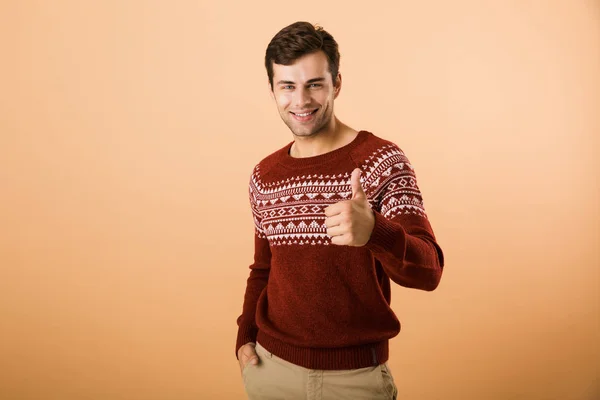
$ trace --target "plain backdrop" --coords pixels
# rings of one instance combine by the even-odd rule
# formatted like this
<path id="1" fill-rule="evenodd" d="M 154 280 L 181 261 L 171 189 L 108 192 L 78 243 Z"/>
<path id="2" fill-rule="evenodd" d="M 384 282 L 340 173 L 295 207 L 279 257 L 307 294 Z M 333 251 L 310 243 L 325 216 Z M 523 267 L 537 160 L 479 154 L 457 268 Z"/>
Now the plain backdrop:
<path id="1" fill-rule="evenodd" d="M 401 146 L 414 166 L 429 217 L 447 260 L 439 289 L 430 293 L 393 286 L 392 305 L 402 324 L 402 332 L 391 340 L 390 366 L 403 400 L 590 400 L 600 398 L 599 378 L 600 150 L 600 6 L 599 1 L 495 1 L 283 2 L 115 0 L 98 2 L 68 0 L 51 2 L 13 0 L 0 4 L 0 398 L 8 400 L 138 400 L 245 399 L 234 346 L 245 286 L 253 256 L 253 225 L 246 188 L 252 168 L 264 157 L 294 139 L 280 119 L 267 90 L 264 53 L 270 38 L 283 27 L 300 19 L 323 25 L 339 41 L 343 87 L 334 107 L 339 118 L 356 129 L 366 129 Z"/>

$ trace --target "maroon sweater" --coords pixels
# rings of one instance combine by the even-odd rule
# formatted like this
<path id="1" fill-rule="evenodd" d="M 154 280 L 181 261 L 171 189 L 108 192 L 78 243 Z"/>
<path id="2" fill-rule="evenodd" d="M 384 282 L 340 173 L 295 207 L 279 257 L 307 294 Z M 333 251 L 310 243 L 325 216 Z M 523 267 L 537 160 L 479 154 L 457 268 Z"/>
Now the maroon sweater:
<path id="1" fill-rule="evenodd" d="M 235 352 L 245 343 L 257 341 L 272 353 L 295 364 L 312 369 L 351 369 L 375 365 L 388 361 L 388 341 L 400 332 L 400 322 L 391 308 L 390 279 L 401 286 L 430 291 L 438 287 L 444 263 L 443 253 L 436 240 L 425 210 L 413 167 L 401 149 L 393 143 L 366 131 L 361 131 L 351 143 L 324 154 L 303 158 L 289 156 L 290 143 L 266 157 L 254 167 L 249 183 L 249 198 L 255 224 L 254 241 L 254 261 L 251 265 L 241 315 L 237 318 L 238 330 Z M 352 170 L 358 166 L 361 170 L 361 183 L 375 216 L 375 224 L 368 243 L 361 247 L 333 245 L 326 232 L 324 208 L 337 202 L 350 199 L 352 195 L 350 179 Z"/>

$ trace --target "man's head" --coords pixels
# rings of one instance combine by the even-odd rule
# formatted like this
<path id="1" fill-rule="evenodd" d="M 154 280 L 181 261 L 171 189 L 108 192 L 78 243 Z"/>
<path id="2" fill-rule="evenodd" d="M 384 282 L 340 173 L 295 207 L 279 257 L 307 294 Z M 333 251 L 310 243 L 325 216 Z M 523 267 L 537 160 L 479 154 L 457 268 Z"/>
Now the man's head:
<path id="1" fill-rule="evenodd" d="M 307 22 L 296 22 L 284 28 L 273 37 L 266 50 L 265 63 L 269 80 L 269 87 L 272 97 L 276 102 L 281 118 L 295 135 L 304 136 L 309 136 L 329 127 L 333 116 L 333 103 L 338 94 L 341 87 L 341 76 L 339 72 L 339 61 L 340 57 L 337 43 L 331 35 L 320 27 L 316 27 Z M 312 112 L 307 116 L 303 115 L 308 112 Z"/>

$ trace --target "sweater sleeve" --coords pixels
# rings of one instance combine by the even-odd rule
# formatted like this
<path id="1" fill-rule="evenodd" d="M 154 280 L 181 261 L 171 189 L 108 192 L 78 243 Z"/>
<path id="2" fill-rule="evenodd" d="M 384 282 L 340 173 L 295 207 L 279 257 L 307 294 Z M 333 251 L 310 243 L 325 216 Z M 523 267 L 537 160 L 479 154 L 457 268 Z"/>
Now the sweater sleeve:
<path id="1" fill-rule="evenodd" d="M 261 223 L 262 217 L 257 207 L 255 175 L 253 171 L 249 184 L 248 189 L 249 200 L 254 222 L 254 262 L 249 266 L 250 270 L 247 282 L 241 314 L 237 319 L 238 330 L 237 335 L 235 353 L 237 358 L 238 351 L 241 346 L 249 342 L 256 342 L 256 337 L 258 329 L 255 322 L 255 317 L 258 298 L 267 285 L 270 271 L 271 254 L 268 240 L 263 230 Z"/>
<path id="2" fill-rule="evenodd" d="M 391 167 L 375 173 L 373 180 L 377 185 L 376 194 L 376 206 L 372 208 L 375 218 L 375 224 L 369 240 L 365 245 L 380 262 L 390 279 L 401 286 L 423 290 L 432 291 L 439 285 L 444 265 L 444 256 L 441 248 L 437 242 L 425 210 L 413 167 L 405 155 L 399 148 L 395 147 L 396 151 Z"/>

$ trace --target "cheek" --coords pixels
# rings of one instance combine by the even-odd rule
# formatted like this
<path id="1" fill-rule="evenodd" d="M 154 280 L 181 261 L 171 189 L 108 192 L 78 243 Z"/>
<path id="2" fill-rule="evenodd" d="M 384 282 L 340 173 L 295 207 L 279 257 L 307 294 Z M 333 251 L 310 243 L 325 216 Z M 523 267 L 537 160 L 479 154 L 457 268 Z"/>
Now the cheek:
<path id="1" fill-rule="evenodd" d="M 315 96 L 315 100 L 316 100 L 321 104 L 325 106 L 332 102 L 333 100 L 333 96 L 330 95 L 332 94 L 328 92 L 326 93 L 321 93 L 317 96 Z"/>
<path id="2" fill-rule="evenodd" d="M 280 94 L 276 97 L 279 108 L 284 109 L 288 107 L 290 105 L 291 101 L 291 95 L 287 94 Z"/>

